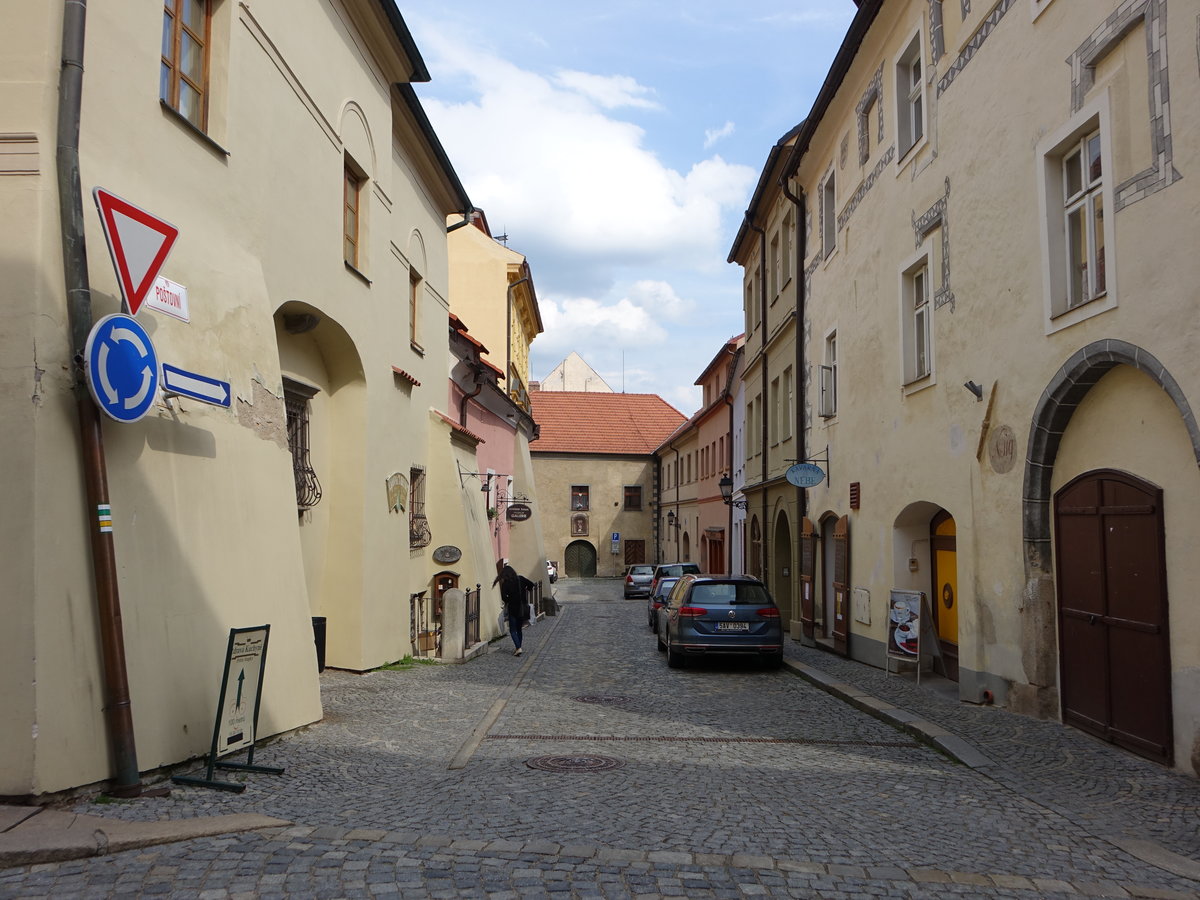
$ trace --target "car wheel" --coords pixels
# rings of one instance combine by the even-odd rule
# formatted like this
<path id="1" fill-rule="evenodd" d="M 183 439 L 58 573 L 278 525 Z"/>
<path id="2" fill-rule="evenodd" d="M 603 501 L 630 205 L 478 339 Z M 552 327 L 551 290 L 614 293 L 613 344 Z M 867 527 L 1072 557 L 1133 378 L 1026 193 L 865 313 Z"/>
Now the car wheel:
<path id="1" fill-rule="evenodd" d="M 667 661 L 668 667 L 678 669 L 684 667 L 686 663 L 682 655 L 679 651 L 675 650 L 668 634 L 665 648 L 667 656 Z"/>

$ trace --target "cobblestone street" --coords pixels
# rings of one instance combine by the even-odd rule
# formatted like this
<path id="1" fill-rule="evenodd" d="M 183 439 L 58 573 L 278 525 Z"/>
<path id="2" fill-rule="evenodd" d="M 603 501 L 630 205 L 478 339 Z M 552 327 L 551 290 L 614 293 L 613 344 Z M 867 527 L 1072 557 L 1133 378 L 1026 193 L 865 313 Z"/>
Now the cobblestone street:
<path id="1" fill-rule="evenodd" d="M 1200 879 L 1170 860 L 1196 861 L 1199 788 L 1194 781 L 1156 768 L 1051 724 L 947 702 L 946 717 L 990 715 L 993 725 L 962 724 L 990 738 L 982 753 L 1014 755 L 1004 742 L 1020 727 L 1025 754 L 1014 767 L 985 772 L 964 765 L 785 670 L 770 673 L 741 663 L 706 663 L 669 671 L 646 625 L 645 600 L 623 601 L 620 581 L 563 581 L 557 586 L 563 612 L 529 628 L 523 657 L 513 657 L 508 638 L 464 666 L 423 666 L 360 676 L 328 670 L 322 677 L 324 721 L 260 747 L 255 762 L 286 767 L 286 775 L 248 775 L 243 795 L 176 786 L 169 798 L 76 806 L 76 811 L 110 818 L 158 820 L 252 811 L 288 820 L 291 826 L 161 845 L 97 858 L 0 870 L 0 897 L 98 897 L 142 894 L 187 897 L 837 897 L 1200 897 Z M 1152 780 L 1170 805 L 1122 794 L 1112 774 L 1127 767 Z M 911 682 L 894 677 L 879 687 L 899 693 L 890 702 L 930 702 Z M 799 645 L 787 649 L 790 661 L 824 661 Z M 1028 783 L 1013 775 L 1023 764 L 1041 781 Z M 1135 855 L 1139 835 L 1149 849 Z M 1080 740 L 1080 754 L 1063 747 Z"/>

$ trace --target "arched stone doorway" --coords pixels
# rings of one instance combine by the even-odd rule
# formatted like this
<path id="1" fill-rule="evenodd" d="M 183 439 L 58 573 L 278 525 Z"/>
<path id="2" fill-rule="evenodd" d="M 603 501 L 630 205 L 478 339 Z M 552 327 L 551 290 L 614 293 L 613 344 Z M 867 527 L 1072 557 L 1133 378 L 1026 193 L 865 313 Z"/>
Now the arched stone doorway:
<path id="1" fill-rule="evenodd" d="M 568 577 L 595 577 L 597 569 L 597 554 L 595 548 L 588 541 L 576 540 L 567 545 L 564 556 L 565 572 Z"/>
<path id="2" fill-rule="evenodd" d="M 1108 339 L 1087 345 L 1073 354 L 1051 379 L 1035 408 L 1030 427 L 1023 483 L 1023 533 L 1026 584 L 1024 594 L 1026 607 L 1022 622 L 1022 659 L 1027 685 L 1010 688 L 1009 705 L 1021 712 L 1049 717 L 1061 713 L 1061 701 L 1057 691 L 1059 663 L 1056 622 L 1055 559 L 1051 543 L 1052 493 L 1055 466 L 1069 422 L 1094 386 L 1109 372 L 1121 365 L 1138 370 L 1162 388 L 1179 413 L 1191 445 L 1191 455 L 1200 465 L 1200 427 L 1178 382 L 1162 363 L 1141 347 L 1122 341 Z"/>

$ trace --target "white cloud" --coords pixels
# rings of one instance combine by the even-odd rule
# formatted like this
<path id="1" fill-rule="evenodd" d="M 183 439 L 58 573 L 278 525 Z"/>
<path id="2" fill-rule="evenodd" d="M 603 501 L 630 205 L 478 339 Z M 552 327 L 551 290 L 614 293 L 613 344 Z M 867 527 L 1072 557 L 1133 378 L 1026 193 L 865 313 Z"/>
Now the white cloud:
<path id="1" fill-rule="evenodd" d="M 717 155 L 697 162 L 686 174 L 668 167 L 645 146 L 643 129 L 606 113 L 614 105 L 645 106 L 644 89 L 632 79 L 561 73 L 552 81 L 450 37 L 437 35 L 423 39 L 423 51 L 440 78 L 469 83 L 469 102 L 424 101 L 428 114 L 472 200 L 510 233 L 514 249 L 589 263 L 602 260 L 609 267 L 651 261 L 665 265 L 709 267 L 724 256 L 721 215 L 740 211 L 758 174 L 751 167 L 727 163 Z"/>
<path id="2" fill-rule="evenodd" d="M 602 76 L 578 71 L 562 70 L 556 74 L 554 81 L 558 86 L 583 95 L 604 109 L 614 109 L 622 107 L 630 107 L 646 109 L 659 109 L 660 105 L 646 96 L 654 93 L 651 89 L 639 84 L 634 78 L 627 76 Z"/>
<path id="3" fill-rule="evenodd" d="M 735 129 L 733 121 L 727 121 L 720 129 L 706 129 L 705 134 L 704 148 L 708 149 L 720 140 L 733 134 Z"/>

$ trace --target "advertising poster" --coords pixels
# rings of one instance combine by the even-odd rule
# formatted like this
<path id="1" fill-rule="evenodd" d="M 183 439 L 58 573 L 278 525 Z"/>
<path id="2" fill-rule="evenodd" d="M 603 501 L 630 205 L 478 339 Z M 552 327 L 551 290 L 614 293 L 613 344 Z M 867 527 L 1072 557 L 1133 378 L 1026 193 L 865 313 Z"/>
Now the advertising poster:
<path id="1" fill-rule="evenodd" d="M 253 745 L 256 707 L 269 628 L 265 627 L 252 629 L 237 629 L 232 632 L 222 688 L 223 705 L 220 714 L 216 755 L 222 756 Z"/>
<path id="2" fill-rule="evenodd" d="M 920 651 L 921 618 L 923 593 L 915 591 L 894 591 L 890 592 L 888 626 L 887 651 L 889 656 L 919 661 Z"/>

